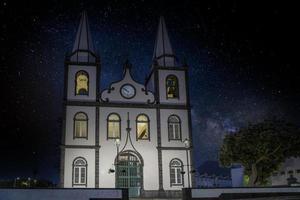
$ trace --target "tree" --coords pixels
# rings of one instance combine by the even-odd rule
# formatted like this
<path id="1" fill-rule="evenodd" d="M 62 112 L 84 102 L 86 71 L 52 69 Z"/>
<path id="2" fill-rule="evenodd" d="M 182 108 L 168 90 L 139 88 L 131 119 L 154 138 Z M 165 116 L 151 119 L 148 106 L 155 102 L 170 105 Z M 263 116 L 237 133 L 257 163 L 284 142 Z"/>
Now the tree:
<path id="1" fill-rule="evenodd" d="M 227 134 L 224 139 L 223 144 L 220 150 L 220 161 L 223 166 L 229 166 L 234 163 L 239 163 L 243 165 L 245 169 L 245 175 L 250 176 L 249 186 L 265 185 L 269 176 L 280 167 L 280 164 L 284 162 L 286 158 L 300 156 L 300 133 L 299 128 L 282 120 L 272 119 L 273 120 L 268 120 L 255 124 L 250 124 L 246 127 L 242 128 L 238 131 L 234 133 Z"/>

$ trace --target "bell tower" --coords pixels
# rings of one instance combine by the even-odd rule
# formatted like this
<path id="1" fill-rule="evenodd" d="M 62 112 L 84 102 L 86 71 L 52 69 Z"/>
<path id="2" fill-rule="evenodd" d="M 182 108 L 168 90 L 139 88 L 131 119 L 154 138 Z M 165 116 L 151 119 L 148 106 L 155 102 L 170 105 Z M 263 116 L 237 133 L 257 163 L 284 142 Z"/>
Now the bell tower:
<path id="1" fill-rule="evenodd" d="M 60 183 L 62 187 L 98 187 L 99 181 L 99 169 L 98 165 L 99 153 L 99 142 L 98 138 L 99 128 L 98 124 L 99 118 L 99 108 L 95 106 L 88 106 L 88 104 L 96 104 L 99 100 L 98 96 L 100 76 L 100 63 L 99 58 L 95 53 L 90 31 L 86 12 L 82 12 L 80 21 L 76 36 L 75 42 L 72 51 L 65 59 L 65 69 L 64 108 L 63 119 L 61 152 Z M 74 168 L 77 162 L 83 164 L 81 167 Z M 87 173 L 94 174 L 87 179 Z M 90 148 L 92 145 L 93 149 Z"/>
<path id="2" fill-rule="evenodd" d="M 187 68 L 185 65 L 181 65 L 177 62 L 177 58 L 174 52 L 170 40 L 164 17 L 160 16 L 157 34 L 154 50 L 153 57 L 153 62 L 150 75 L 146 80 L 146 84 L 147 88 L 154 92 L 156 96 L 156 103 L 175 104 L 187 104 L 187 86 L 186 82 L 187 72 Z"/>
<path id="3" fill-rule="evenodd" d="M 182 159 L 187 176 L 183 177 L 186 185 L 193 185 L 193 178 L 189 171 L 193 167 L 192 152 L 192 146 L 188 147 L 188 152 L 183 146 L 183 141 L 189 141 L 192 145 L 191 110 L 189 97 L 188 74 L 188 68 L 186 64 L 180 64 L 177 59 L 172 47 L 164 18 L 165 17 L 160 16 L 157 34 L 154 49 L 152 64 L 150 73 L 146 80 L 145 84 L 148 90 L 152 91 L 155 95 L 157 127 L 157 148 L 158 158 L 159 190 L 160 193 L 164 193 L 164 191 L 169 189 L 176 190 L 180 190 L 180 187 L 170 186 L 171 179 L 165 175 L 171 173 L 169 167 L 171 162 L 167 160 L 173 154 Z M 175 129 L 171 126 L 172 122 L 175 117 L 180 125 L 180 128 Z M 176 136 L 172 135 L 174 132 L 182 134 Z M 190 164 L 186 162 L 187 160 L 191 161 Z M 186 151 L 186 155 L 182 154 Z"/>
<path id="4" fill-rule="evenodd" d="M 66 56 L 65 63 L 66 86 L 65 96 L 66 100 L 75 101 L 94 101 L 98 100 L 97 96 L 97 92 L 99 88 L 99 78 L 100 68 L 99 57 L 95 53 L 95 52 L 92 40 L 86 12 L 83 12 L 80 21 L 74 45 L 72 51 L 70 55 Z"/>

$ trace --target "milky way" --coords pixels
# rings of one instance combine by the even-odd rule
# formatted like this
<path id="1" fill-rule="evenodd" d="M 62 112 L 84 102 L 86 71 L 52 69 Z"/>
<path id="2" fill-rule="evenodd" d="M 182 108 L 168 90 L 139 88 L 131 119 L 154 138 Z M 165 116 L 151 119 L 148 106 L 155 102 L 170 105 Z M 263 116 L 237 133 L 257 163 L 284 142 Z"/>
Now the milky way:
<path id="1" fill-rule="evenodd" d="M 219 157 L 217 151 L 226 132 L 234 131 L 248 123 L 274 116 L 280 117 L 296 123 L 300 122 L 299 88 L 297 90 L 299 76 L 292 62 L 292 51 L 295 34 L 292 30 L 297 18 L 291 11 L 292 5 L 266 4 L 251 2 L 243 5 L 238 1 L 208 1 L 201 1 L 174 3 L 176 1 L 90 1 L 86 3 L 79 1 L 66 2 L 52 1 L 25 4 L 6 1 L 1 4 L 1 18 L 5 20 L 1 27 L 1 85 L 4 92 L 1 96 L 1 132 L 2 138 L 0 142 L 1 156 L 6 165 L 1 164 L 0 177 L 33 176 L 50 179 L 58 182 L 59 150 L 61 131 L 64 55 L 72 49 L 80 14 L 83 10 L 87 11 L 94 43 L 101 58 L 101 90 L 105 89 L 111 81 L 121 79 L 123 62 L 128 58 L 133 65 L 133 74 L 136 80 L 143 82 L 151 64 L 158 19 L 162 13 L 165 17 L 170 37 L 176 54 L 181 62 L 185 62 L 189 65 L 190 87 L 192 109 L 195 158 L 197 166 L 207 160 L 215 160 Z"/>

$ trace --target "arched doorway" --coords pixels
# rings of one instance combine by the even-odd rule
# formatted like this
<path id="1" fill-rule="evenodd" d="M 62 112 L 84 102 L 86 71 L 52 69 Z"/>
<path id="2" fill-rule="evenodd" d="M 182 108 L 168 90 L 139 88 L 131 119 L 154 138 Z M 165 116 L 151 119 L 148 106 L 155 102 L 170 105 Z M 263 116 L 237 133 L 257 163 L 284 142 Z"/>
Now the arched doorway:
<path id="1" fill-rule="evenodd" d="M 119 188 L 128 188 L 129 190 L 129 196 L 132 197 L 136 197 L 140 195 L 140 191 L 143 186 L 143 167 L 142 160 L 132 152 L 131 151 L 127 151 L 119 154 L 119 156 L 116 160 L 115 164 L 116 168 L 116 187 Z"/>

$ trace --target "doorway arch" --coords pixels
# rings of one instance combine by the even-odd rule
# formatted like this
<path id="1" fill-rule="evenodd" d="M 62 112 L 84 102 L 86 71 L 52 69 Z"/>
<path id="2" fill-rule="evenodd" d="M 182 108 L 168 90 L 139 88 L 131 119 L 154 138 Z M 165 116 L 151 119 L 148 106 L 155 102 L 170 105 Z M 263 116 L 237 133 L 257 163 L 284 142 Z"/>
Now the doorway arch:
<path id="1" fill-rule="evenodd" d="M 128 150 L 123 152 L 122 152 L 116 157 L 115 161 L 115 165 L 116 169 L 115 178 L 116 188 L 128 188 L 129 196 L 132 197 L 136 197 L 140 196 L 141 190 L 142 188 L 143 190 L 143 161 L 141 155 L 136 152 Z"/>

